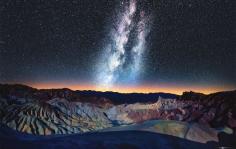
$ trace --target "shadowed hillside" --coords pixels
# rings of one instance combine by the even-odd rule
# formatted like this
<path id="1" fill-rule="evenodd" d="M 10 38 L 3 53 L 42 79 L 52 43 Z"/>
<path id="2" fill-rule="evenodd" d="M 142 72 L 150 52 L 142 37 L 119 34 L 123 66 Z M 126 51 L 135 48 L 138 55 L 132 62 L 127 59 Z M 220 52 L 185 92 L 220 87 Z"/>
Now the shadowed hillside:
<path id="1" fill-rule="evenodd" d="M 61 149 L 87 149 L 87 148 L 91 149 L 95 149 L 99 148 L 104 149 L 139 149 L 144 148 L 155 149 L 159 148 L 164 149 L 200 149 L 198 148 L 205 149 L 215 149 L 217 145 L 216 142 L 210 142 L 206 144 L 194 142 L 179 138 L 167 135 L 141 131 L 125 131 L 109 132 L 91 133 L 81 134 L 83 135 L 75 134 L 77 135 L 60 136 L 40 137 L 36 136 L 23 134 L 10 130 L 6 128 L 0 128 L 0 145 L 1 149 L 17 149 L 20 147 L 26 149 L 52 149 L 56 148 Z"/>

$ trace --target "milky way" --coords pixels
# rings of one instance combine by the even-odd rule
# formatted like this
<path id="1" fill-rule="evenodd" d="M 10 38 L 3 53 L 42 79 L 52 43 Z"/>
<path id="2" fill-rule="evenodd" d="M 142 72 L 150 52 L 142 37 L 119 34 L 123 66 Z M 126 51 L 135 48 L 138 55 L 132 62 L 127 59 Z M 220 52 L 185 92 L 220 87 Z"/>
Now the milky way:
<path id="1" fill-rule="evenodd" d="M 122 6 L 124 6 L 125 10 L 121 14 L 117 24 L 115 26 L 115 31 L 112 32 L 112 37 L 111 41 L 107 45 L 105 50 L 105 54 L 103 55 L 101 60 L 102 62 L 99 66 L 98 81 L 98 85 L 105 87 L 110 87 L 117 83 L 131 82 L 138 82 L 137 78 L 139 75 L 142 68 L 142 58 L 145 51 L 145 41 L 150 29 L 149 24 L 149 20 L 150 22 L 149 16 L 145 14 L 144 10 L 138 10 L 137 5 L 137 1 L 133 0 L 127 2 L 122 2 Z"/>

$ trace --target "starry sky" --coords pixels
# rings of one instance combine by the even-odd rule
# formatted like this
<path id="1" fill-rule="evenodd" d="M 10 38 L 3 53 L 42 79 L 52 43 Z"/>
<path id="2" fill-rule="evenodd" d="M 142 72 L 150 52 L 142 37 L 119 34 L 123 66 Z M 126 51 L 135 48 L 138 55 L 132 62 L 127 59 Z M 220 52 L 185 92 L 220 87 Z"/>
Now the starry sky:
<path id="1" fill-rule="evenodd" d="M 234 14 L 233 0 L 122 0 L 37 0 L 0 0 L 0 83 L 22 83 L 40 88 L 67 87 L 74 89 L 91 89 L 104 90 L 149 92 L 160 91 L 168 91 L 178 93 L 188 89 L 204 92 L 211 92 L 221 90 L 230 90 L 236 88 L 236 64 Z M 127 28 L 120 33 L 118 28 L 123 26 Z M 138 54 L 131 51 L 135 48 L 142 52 Z M 120 47 L 124 49 L 125 53 L 118 53 Z M 128 38 L 123 43 L 119 41 Z M 110 82 L 111 74 L 114 79 Z M 115 55 L 117 59 L 111 57 Z M 110 85 L 100 87 L 105 84 Z M 143 26 L 139 27 L 140 22 Z"/>

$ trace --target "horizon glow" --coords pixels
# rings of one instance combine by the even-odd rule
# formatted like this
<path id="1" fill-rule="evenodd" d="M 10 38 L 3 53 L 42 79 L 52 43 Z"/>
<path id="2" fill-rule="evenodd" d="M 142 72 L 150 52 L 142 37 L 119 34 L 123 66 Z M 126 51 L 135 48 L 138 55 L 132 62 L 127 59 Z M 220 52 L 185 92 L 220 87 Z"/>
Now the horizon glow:
<path id="1" fill-rule="evenodd" d="M 19 83 L 21 84 L 25 84 L 34 88 L 41 89 L 52 89 L 67 88 L 73 90 L 89 90 L 100 91 L 104 92 L 109 91 L 123 93 L 149 93 L 160 92 L 171 93 L 179 95 L 186 91 L 191 91 L 198 92 L 206 94 L 208 94 L 216 92 L 232 90 L 235 90 L 236 88 L 232 86 L 206 86 L 194 85 L 196 86 L 190 85 L 186 85 L 166 84 L 161 84 L 157 85 L 151 84 L 145 84 L 137 86 L 130 86 L 124 85 L 114 86 L 110 88 L 106 88 L 98 87 L 94 84 L 88 84 L 84 83 L 78 84 L 62 82 L 47 82 L 35 83 L 31 83 L 27 82 L 29 83 Z"/>

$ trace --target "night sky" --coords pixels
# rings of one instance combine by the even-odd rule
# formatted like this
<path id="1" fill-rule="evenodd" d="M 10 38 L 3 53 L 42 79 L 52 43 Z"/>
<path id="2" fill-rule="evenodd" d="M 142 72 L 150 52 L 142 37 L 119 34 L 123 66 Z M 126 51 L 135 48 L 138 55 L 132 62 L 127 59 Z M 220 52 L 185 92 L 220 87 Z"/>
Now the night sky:
<path id="1" fill-rule="evenodd" d="M 221 88 L 221 90 L 236 89 L 236 69 L 235 35 L 234 20 L 235 20 L 233 0 L 134 0 L 113 1 L 107 0 L 6 0 L 0 0 L 0 83 L 22 83 L 34 86 L 53 84 L 59 83 L 67 87 L 70 85 L 79 86 L 87 86 L 81 89 L 90 89 L 88 86 L 102 86 L 106 85 L 106 90 L 111 90 L 114 86 L 118 85 L 138 87 L 143 86 L 154 86 L 177 87 L 178 85 L 187 90 L 189 86 L 201 88 Z M 125 30 L 118 31 L 123 25 Z M 119 42 L 123 39 L 127 39 L 127 41 Z M 125 52 L 122 54 L 122 47 Z M 115 60 L 110 57 L 114 56 Z M 136 49 L 136 53 L 132 51 Z"/>

